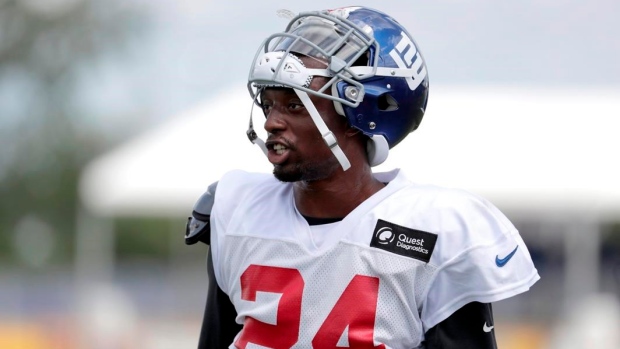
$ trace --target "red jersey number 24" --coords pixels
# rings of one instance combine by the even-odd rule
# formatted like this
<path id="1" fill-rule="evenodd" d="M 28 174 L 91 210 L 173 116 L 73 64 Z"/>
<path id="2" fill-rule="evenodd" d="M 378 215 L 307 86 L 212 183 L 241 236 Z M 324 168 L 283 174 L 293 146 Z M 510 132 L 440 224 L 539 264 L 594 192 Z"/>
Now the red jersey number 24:
<path id="1" fill-rule="evenodd" d="M 246 318 L 242 334 L 235 343 L 236 348 L 246 349 L 248 342 L 276 349 L 289 349 L 298 341 L 304 281 L 299 271 L 295 269 L 256 265 L 250 265 L 241 276 L 242 299 L 249 301 L 255 301 L 257 291 L 277 293 L 281 294 L 277 312 L 277 323 L 273 325 L 262 322 L 250 317 Z M 312 343 L 313 348 L 335 349 L 342 334 L 348 325 L 348 339 L 350 348 L 363 349 L 384 349 L 385 345 L 374 346 L 374 326 L 379 285 L 379 278 L 360 275 L 355 275 L 343 292 L 314 337 Z"/>

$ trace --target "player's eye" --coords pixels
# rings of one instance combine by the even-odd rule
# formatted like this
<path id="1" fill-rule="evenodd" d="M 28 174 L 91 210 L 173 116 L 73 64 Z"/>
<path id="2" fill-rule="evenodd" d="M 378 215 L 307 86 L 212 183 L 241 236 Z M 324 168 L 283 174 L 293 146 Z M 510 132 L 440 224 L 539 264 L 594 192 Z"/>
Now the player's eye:
<path id="1" fill-rule="evenodd" d="M 269 114 L 272 108 L 272 105 L 269 103 L 265 103 L 264 101 L 261 105 L 262 110 L 265 117 L 267 117 Z"/>
<path id="2" fill-rule="evenodd" d="M 303 103 L 299 102 L 290 102 L 288 106 L 289 109 L 294 111 L 298 111 L 304 108 L 304 107 Z"/>

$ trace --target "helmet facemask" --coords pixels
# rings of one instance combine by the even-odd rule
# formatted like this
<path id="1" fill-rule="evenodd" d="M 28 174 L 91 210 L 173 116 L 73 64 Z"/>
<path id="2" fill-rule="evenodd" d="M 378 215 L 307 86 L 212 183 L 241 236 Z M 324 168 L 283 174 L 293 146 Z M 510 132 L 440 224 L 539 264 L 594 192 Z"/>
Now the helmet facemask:
<path id="1" fill-rule="evenodd" d="M 361 74 L 355 72 L 351 69 L 356 61 L 368 52 L 378 52 L 370 49 L 377 44 L 372 35 L 372 30 L 369 26 L 364 30 L 348 20 L 330 15 L 327 11 L 302 13 L 293 18 L 287 27 L 285 32 L 271 35 L 263 42 L 255 56 L 248 80 L 248 88 L 252 97 L 256 98 L 256 88 L 270 86 L 280 86 L 292 88 L 342 103 L 355 108 L 363 98 L 364 86 L 358 81 L 373 76 L 372 72 Z M 314 58 L 326 64 L 326 69 L 310 69 L 306 68 L 298 74 L 295 64 L 296 57 L 289 60 L 288 55 L 305 56 Z M 359 92 L 355 94 L 351 94 L 346 99 L 332 94 L 332 86 L 339 81 L 345 81 L 358 88 Z M 309 90 L 307 78 L 314 76 L 322 76 L 330 79 L 319 91 Z M 272 61 L 276 56 L 278 61 Z M 300 73 L 304 78 L 299 78 Z"/>

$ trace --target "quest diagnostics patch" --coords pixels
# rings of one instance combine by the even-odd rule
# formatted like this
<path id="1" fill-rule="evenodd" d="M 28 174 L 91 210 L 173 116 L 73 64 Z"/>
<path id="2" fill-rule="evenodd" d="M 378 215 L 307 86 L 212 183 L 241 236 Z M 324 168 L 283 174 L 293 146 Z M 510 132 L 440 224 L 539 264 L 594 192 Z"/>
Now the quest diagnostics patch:
<path id="1" fill-rule="evenodd" d="M 371 247 L 377 248 L 400 255 L 420 260 L 428 264 L 435 246 L 437 238 L 437 234 L 426 232 L 405 227 L 379 219 L 373 233 L 373 237 L 370 244 Z"/>

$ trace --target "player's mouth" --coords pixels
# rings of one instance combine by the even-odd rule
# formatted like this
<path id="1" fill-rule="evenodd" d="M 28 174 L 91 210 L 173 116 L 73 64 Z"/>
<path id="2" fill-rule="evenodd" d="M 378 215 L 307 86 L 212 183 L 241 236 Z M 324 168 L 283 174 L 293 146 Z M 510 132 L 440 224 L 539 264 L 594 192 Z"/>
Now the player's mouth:
<path id="1" fill-rule="evenodd" d="M 268 158 L 271 163 L 275 165 L 283 163 L 288 158 L 288 154 L 291 148 L 282 143 L 278 142 L 272 142 L 268 141 L 266 145 L 268 149 Z"/>
<path id="2" fill-rule="evenodd" d="M 279 144 L 275 144 L 273 147 L 273 149 L 276 153 L 276 154 L 280 155 L 284 154 L 287 149 L 284 145 Z"/>

